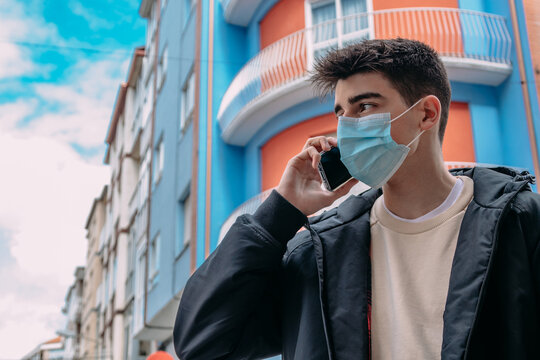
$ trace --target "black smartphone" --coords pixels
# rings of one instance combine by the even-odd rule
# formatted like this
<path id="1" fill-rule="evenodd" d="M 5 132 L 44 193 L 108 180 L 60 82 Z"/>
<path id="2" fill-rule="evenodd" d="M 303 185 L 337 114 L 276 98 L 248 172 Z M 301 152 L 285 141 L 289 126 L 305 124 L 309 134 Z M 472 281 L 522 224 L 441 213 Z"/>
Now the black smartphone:
<path id="1" fill-rule="evenodd" d="M 352 177 L 347 169 L 340 159 L 340 150 L 336 147 L 334 147 L 330 150 L 325 152 L 321 152 L 321 161 L 319 162 L 318 169 L 325 188 L 330 191 L 334 191 L 347 181 Z"/>

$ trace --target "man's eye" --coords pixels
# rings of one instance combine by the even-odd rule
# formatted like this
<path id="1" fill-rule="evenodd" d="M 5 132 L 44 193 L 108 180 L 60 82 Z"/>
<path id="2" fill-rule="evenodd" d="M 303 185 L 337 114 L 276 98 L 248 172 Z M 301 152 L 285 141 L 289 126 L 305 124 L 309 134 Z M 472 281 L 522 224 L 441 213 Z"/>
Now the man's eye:
<path id="1" fill-rule="evenodd" d="M 370 109 L 375 105 L 368 103 L 363 103 L 365 104 L 360 104 L 360 112 L 362 112 Z"/>

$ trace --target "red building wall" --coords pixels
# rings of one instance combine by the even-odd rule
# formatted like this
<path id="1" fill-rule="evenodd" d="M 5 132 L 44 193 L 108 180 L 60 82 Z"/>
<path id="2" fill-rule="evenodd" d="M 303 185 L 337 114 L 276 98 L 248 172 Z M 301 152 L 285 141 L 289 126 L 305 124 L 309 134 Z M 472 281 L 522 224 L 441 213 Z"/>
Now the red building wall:
<path id="1" fill-rule="evenodd" d="M 260 48 L 262 49 L 282 38 L 297 31 L 305 28 L 305 19 L 304 0 L 281 0 L 274 5 L 260 22 L 259 26 L 260 36 Z"/>

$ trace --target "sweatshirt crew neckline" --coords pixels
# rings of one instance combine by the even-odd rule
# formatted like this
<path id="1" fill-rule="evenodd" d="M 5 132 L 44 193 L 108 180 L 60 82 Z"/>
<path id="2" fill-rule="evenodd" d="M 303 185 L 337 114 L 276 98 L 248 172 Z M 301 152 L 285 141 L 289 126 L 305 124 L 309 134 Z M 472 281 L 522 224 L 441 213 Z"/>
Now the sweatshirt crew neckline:
<path id="1" fill-rule="evenodd" d="M 379 221 L 380 225 L 398 233 L 409 234 L 416 234 L 428 231 L 442 224 L 462 211 L 465 210 L 472 199 L 474 190 L 474 185 L 473 180 L 468 177 L 462 176 L 457 177 L 463 181 L 463 188 L 457 200 L 445 211 L 433 217 L 421 222 L 409 222 L 400 220 L 388 212 L 385 208 L 382 196 L 377 199 L 373 206 L 374 217 L 372 217 L 371 227 Z"/>

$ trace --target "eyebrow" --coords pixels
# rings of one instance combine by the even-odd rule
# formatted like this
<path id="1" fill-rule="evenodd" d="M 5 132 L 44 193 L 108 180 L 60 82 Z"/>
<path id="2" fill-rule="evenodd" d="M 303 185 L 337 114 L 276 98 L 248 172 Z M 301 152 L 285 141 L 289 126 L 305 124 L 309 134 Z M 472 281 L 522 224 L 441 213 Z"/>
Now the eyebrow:
<path id="1" fill-rule="evenodd" d="M 368 92 L 366 93 L 362 93 L 348 98 L 348 102 L 351 106 L 352 105 L 357 102 L 364 99 L 375 98 L 383 98 L 383 96 L 379 93 L 372 92 Z M 337 104 L 336 105 L 334 109 L 334 113 L 336 114 L 342 109 L 341 105 Z"/>

